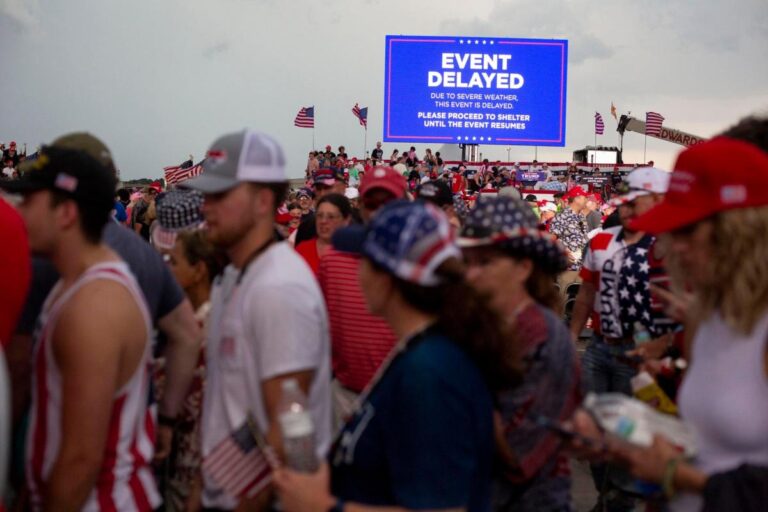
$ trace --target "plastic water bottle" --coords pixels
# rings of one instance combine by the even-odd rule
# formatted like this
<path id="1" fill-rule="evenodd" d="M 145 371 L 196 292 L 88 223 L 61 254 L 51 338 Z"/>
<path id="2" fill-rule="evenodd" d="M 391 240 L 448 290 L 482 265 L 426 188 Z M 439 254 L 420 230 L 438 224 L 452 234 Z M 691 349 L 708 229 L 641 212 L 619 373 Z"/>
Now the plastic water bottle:
<path id="1" fill-rule="evenodd" d="M 282 382 L 282 394 L 278 409 L 278 420 L 281 428 L 285 461 L 286 466 L 296 471 L 303 472 L 315 472 L 320 466 L 316 455 L 315 444 L 315 431 L 311 415 L 307 405 L 307 400 L 295 379 L 289 379 Z"/>
<path id="2" fill-rule="evenodd" d="M 634 323 L 633 330 L 634 331 L 633 338 L 637 347 L 647 342 L 652 340 L 652 335 L 645 327 L 641 322 L 637 321 Z"/>

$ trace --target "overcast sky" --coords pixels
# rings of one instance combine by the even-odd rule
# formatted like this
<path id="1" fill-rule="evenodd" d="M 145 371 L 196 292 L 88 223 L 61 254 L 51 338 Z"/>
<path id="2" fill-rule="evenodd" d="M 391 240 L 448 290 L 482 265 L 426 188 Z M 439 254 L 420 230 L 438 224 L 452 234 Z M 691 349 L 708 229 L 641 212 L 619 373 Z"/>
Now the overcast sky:
<path id="1" fill-rule="evenodd" d="M 715 134 L 749 113 L 768 113 L 768 2 L 764 0 L 616 0 L 609 2 L 578 0 L 521 1 L 465 0 L 109 0 L 0 0 L 0 141 L 26 142 L 32 147 L 71 130 L 90 130 L 110 146 L 124 178 L 161 177 L 163 166 L 179 163 L 191 153 L 198 161 L 216 136 L 248 126 L 274 134 L 287 151 L 290 177 L 302 175 L 313 131 L 293 127 L 293 119 L 300 106 L 315 105 L 317 146 L 346 144 L 349 154 L 362 154 L 363 131 L 349 110 L 355 102 L 369 107 L 368 149 L 382 134 L 384 39 L 386 34 L 567 38 L 570 46 L 566 148 L 538 148 L 539 160 L 568 161 L 573 150 L 593 143 L 593 113 L 600 110 L 606 122 L 606 135 L 598 138 L 598 144 L 617 144 L 615 124 L 609 113 L 610 103 L 641 117 L 647 109 L 664 114 L 666 125 L 705 137 Z M 647 156 L 661 166 L 670 167 L 679 146 L 649 138 Z M 625 162 L 642 161 L 643 136 L 629 132 L 625 137 Z M 484 157 L 506 159 L 506 146 L 481 146 Z M 512 160 L 532 160 L 535 148 L 513 146 Z M 385 143 L 386 155 L 395 146 Z"/>

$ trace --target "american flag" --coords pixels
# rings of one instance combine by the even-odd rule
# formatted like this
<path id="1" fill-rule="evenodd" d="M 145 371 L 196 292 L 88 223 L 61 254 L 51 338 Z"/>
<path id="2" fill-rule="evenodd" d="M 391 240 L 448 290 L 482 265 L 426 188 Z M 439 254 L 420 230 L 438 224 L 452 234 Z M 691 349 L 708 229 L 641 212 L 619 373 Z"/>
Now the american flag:
<path id="1" fill-rule="evenodd" d="M 249 417 L 243 425 L 217 445 L 204 460 L 202 466 L 203 471 L 229 495 L 238 498 L 255 496 L 272 481 L 272 469 L 276 464 L 276 458 L 261 436 L 253 419 Z"/>
<path id="2" fill-rule="evenodd" d="M 204 160 L 197 164 L 183 169 L 182 165 L 164 167 L 164 172 L 166 183 L 167 185 L 176 184 L 193 177 L 197 176 L 202 173 Z"/>
<path id="3" fill-rule="evenodd" d="M 659 136 L 661 133 L 662 124 L 665 118 L 659 114 L 654 112 L 646 112 L 646 124 L 645 133 L 646 135 Z"/>
<path id="4" fill-rule="evenodd" d="M 357 103 L 356 103 L 352 109 L 352 113 L 358 118 L 360 125 L 365 127 L 367 130 L 367 113 L 368 107 L 360 108 Z"/>
<path id="5" fill-rule="evenodd" d="M 314 107 L 312 106 L 310 107 L 302 107 L 298 113 L 294 121 L 294 126 L 298 127 L 307 128 L 314 128 Z"/>
<path id="6" fill-rule="evenodd" d="M 604 132 L 604 123 L 602 118 L 600 114 L 599 113 L 595 113 L 595 133 L 598 135 L 602 135 Z"/>

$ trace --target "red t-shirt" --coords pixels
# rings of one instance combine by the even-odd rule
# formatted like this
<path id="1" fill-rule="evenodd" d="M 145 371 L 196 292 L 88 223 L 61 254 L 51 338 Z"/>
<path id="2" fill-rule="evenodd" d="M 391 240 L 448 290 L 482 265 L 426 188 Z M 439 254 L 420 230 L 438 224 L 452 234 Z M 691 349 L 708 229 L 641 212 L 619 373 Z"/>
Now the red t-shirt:
<path id="1" fill-rule="evenodd" d="M 296 246 L 296 250 L 309 265 L 314 275 L 317 277 L 318 275 L 320 260 L 317 248 L 317 238 L 312 238 L 314 239 L 303 241 Z"/>
<path id="2" fill-rule="evenodd" d="M 26 299 L 31 276 L 31 262 L 26 228 L 21 217 L 15 209 L 2 199 L 0 199 L 0 238 L 2 245 L 0 252 L 0 287 L 3 291 L 0 295 L 0 345 L 6 346 L 16 326 L 17 321 Z"/>
<path id="3" fill-rule="evenodd" d="M 458 173 L 454 173 L 452 179 L 452 191 L 454 194 L 461 193 L 464 189 L 464 179 L 462 175 Z"/>
<path id="4" fill-rule="evenodd" d="M 360 260 L 359 256 L 330 249 L 320 261 L 319 281 L 327 306 L 331 333 L 332 365 L 335 376 L 343 386 L 358 393 L 362 391 L 371 379 L 396 342 L 395 336 L 388 325 L 379 317 L 372 315 L 368 310 L 358 278 Z"/>

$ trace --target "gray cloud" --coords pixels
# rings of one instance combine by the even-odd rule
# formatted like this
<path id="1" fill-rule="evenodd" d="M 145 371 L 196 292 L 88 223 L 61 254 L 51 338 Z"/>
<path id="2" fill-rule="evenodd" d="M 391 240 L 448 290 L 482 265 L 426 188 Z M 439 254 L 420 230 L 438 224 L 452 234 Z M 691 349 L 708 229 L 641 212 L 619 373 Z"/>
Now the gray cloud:
<path id="1" fill-rule="evenodd" d="M 218 135 L 247 126 L 268 131 L 284 144 L 291 176 L 301 175 L 313 131 L 293 127 L 293 119 L 300 106 L 316 105 L 316 146 L 345 144 L 352 154 L 362 154 L 365 133 L 349 111 L 354 103 L 369 107 L 368 148 L 381 138 L 383 95 L 384 38 L 387 33 L 560 38 L 570 40 L 567 148 L 539 148 L 539 159 L 570 160 L 572 151 L 593 142 L 593 112 L 602 111 L 609 131 L 597 143 L 616 143 L 608 108 L 612 99 L 620 110 L 641 114 L 647 110 L 663 112 L 669 125 L 708 137 L 741 117 L 768 105 L 768 70 L 763 63 L 768 47 L 766 0 L 633 1 L 551 0 L 544 2 L 473 0 L 469 16 L 466 0 L 338 0 L 324 5 L 312 0 L 270 1 L 219 0 L 212 2 L 134 0 L 130 2 L 91 2 L 83 0 L 0 0 L 0 63 L 14 72 L 0 80 L 3 113 L 0 117 L 0 140 L 15 139 L 33 146 L 68 131 L 88 129 L 108 141 L 125 176 L 161 176 L 163 166 L 180 162 L 190 153 L 200 156 Z M 648 141 L 649 158 L 669 164 L 678 148 L 664 142 Z M 642 137 L 626 136 L 627 160 L 642 159 Z M 506 147 L 486 145 L 480 149 L 487 158 L 506 158 Z M 513 147 L 510 157 L 517 160 L 533 158 L 534 148 Z M 387 153 L 396 145 L 385 144 Z"/>
<path id="2" fill-rule="evenodd" d="M 212 58 L 218 55 L 226 52 L 229 50 L 230 46 L 228 42 L 221 42 L 208 47 L 203 50 L 203 55 L 207 58 Z"/>

